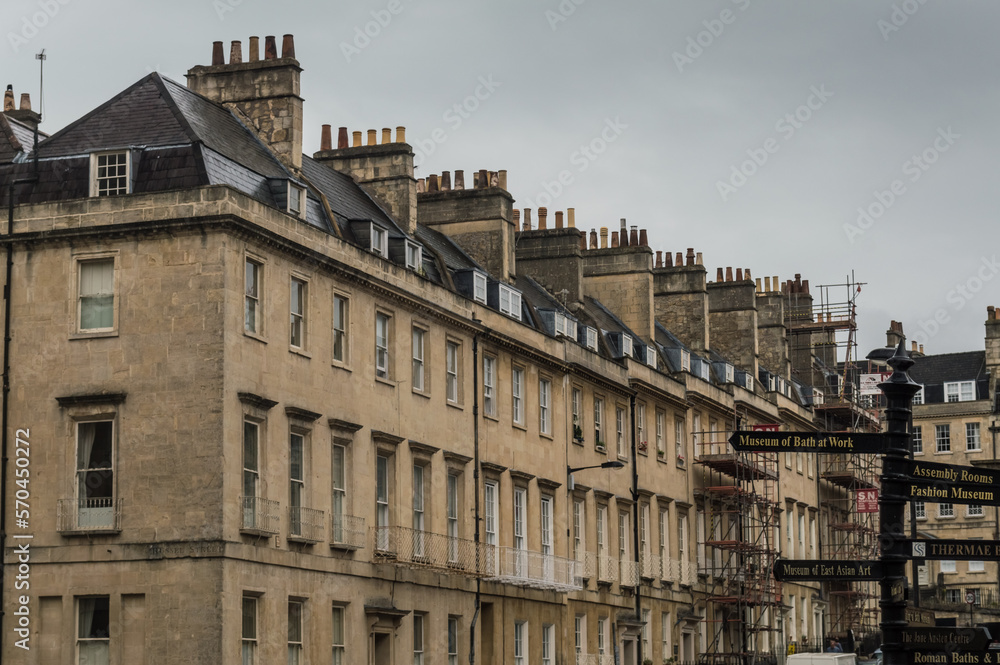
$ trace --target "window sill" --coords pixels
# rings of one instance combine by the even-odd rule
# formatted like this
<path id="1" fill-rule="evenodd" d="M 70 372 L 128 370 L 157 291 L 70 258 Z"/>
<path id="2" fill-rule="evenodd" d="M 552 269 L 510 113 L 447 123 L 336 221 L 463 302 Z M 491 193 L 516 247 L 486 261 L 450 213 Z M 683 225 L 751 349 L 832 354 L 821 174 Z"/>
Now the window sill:
<path id="1" fill-rule="evenodd" d="M 315 539 L 300 535 L 288 535 L 285 540 L 290 543 L 296 543 L 310 545 L 316 544 L 322 541 L 319 539 Z"/>
<path id="2" fill-rule="evenodd" d="M 983 570 L 978 570 L 974 571 L 969 569 L 966 573 L 975 575 L 980 574 L 985 574 L 985 569 Z"/>
<path id="3" fill-rule="evenodd" d="M 375 376 L 375 382 L 394 388 L 396 387 L 396 384 L 387 377 L 381 377 Z"/>
<path id="4" fill-rule="evenodd" d="M 452 408 L 464 411 L 464 405 L 462 402 L 446 401 L 446 405 Z"/>
<path id="5" fill-rule="evenodd" d="M 965 453 L 966 452 L 969 453 L 978 453 L 982 452 L 982 449 L 980 448 L 976 449 L 966 449 Z"/>
<path id="6" fill-rule="evenodd" d="M 244 337 L 250 338 L 267 345 L 267 341 L 261 334 L 251 332 L 244 329 Z"/>
<path id="7" fill-rule="evenodd" d="M 105 535 L 115 536 L 121 533 L 121 528 L 72 528 L 74 529 L 60 530 L 59 535 L 66 537 L 78 537 L 85 536 L 87 537 Z"/>
<path id="8" fill-rule="evenodd" d="M 935 455 L 948 455 L 952 454 L 952 451 L 948 450 L 949 451 L 937 451 L 933 454 Z"/>
<path id="9" fill-rule="evenodd" d="M 554 436 L 551 433 L 541 432 L 540 431 L 539 436 L 542 438 L 550 440 L 554 440 Z"/>
<path id="10" fill-rule="evenodd" d="M 966 514 L 965 516 L 966 519 L 984 519 L 985 517 L 985 513 L 976 515 Z"/>
<path id="11" fill-rule="evenodd" d="M 352 368 L 347 364 L 343 362 L 335 360 L 331 362 L 331 366 L 335 368 L 349 372 L 352 372 Z"/>
<path id="12" fill-rule="evenodd" d="M 72 340 L 88 339 L 118 337 L 119 333 L 117 329 L 115 330 L 106 330 L 89 332 L 87 331 L 80 332 L 80 331 L 70 334 L 69 339 Z"/>
<path id="13" fill-rule="evenodd" d="M 954 520 L 955 516 L 954 515 L 948 516 L 937 515 L 937 520 Z"/>
<path id="14" fill-rule="evenodd" d="M 493 414 L 489 414 L 483 413 L 483 417 L 489 420 L 499 423 L 499 419 L 497 415 Z"/>
<path id="15" fill-rule="evenodd" d="M 580 446 L 584 446 L 584 440 L 581 436 L 581 438 L 573 437 L 572 442 L 576 445 Z"/>
<path id="16" fill-rule="evenodd" d="M 330 549 L 332 550 L 353 551 L 357 550 L 362 549 L 362 545 L 355 545 L 347 543 L 330 543 Z"/>
<path id="17" fill-rule="evenodd" d="M 303 357 L 307 359 L 311 359 L 311 354 L 303 349 L 296 347 L 289 347 L 289 352 L 296 355 Z"/>
<path id="18" fill-rule="evenodd" d="M 527 431 L 527 427 L 523 424 L 515 422 L 514 423 L 513 421 L 512 426 L 514 429 L 518 429 L 523 431 Z"/>
<path id="19" fill-rule="evenodd" d="M 414 388 L 410 391 L 415 395 L 426 399 L 430 399 L 431 397 L 430 393 L 424 390 L 421 390 Z"/>

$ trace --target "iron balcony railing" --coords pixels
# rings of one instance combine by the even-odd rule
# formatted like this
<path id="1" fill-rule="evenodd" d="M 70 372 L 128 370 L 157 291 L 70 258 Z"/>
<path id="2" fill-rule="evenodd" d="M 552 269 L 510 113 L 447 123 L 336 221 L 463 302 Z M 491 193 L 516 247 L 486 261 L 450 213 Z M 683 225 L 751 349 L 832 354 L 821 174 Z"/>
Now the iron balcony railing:
<path id="1" fill-rule="evenodd" d="M 364 518 L 350 515 L 334 514 L 331 518 L 331 548 L 354 550 L 364 548 L 367 534 Z"/>
<path id="2" fill-rule="evenodd" d="M 323 541 L 325 537 L 325 523 L 323 511 L 297 506 L 293 506 L 288 508 L 289 516 L 289 531 L 288 540 L 297 542 L 316 543 Z"/>
<path id="3" fill-rule="evenodd" d="M 274 535 L 280 532 L 280 505 L 278 501 L 255 496 L 241 496 L 240 501 L 242 512 L 241 531 L 263 535 Z"/>
<path id="4" fill-rule="evenodd" d="M 659 557 L 648 552 L 643 552 L 640 557 L 641 571 L 641 577 L 652 579 L 660 578 L 661 574 L 661 562 Z"/>
<path id="5" fill-rule="evenodd" d="M 619 582 L 621 586 L 634 587 L 639 585 L 639 563 L 635 561 L 620 560 L 620 573 Z"/>
<path id="6" fill-rule="evenodd" d="M 487 546 L 482 545 L 477 548 L 475 541 L 404 527 L 389 527 L 373 527 L 373 535 L 375 559 L 391 560 L 398 564 L 404 564 L 448 570 L 474 576 L 487 574 L 484 551 Z"/>
<path id="7" fill-rule="evenodd" d="M 78 532 L 116 532 L 120 530 L 122 499 L 105 498 L 65 499 L 57 501 L 57 525 L 58 531 L 63 533 Z"/>
<path id="8" fill-rule="evenodd" d="M 499 546 L 496 550 L 498 568 L 498 573 L 492 578 L 498 581 L 521 586 L 564 591 L 581 589 L 582 585 L 575 573 L 576 563 L 572 559 L 525 550 Z"/>
<path id="9" fill-rule="evenodd" d="M 602 583 L 612 583 L 618 580 L 619 568 L 617 559 L 604 555 L 597 555 L 597 565 L 598 581 Z"/>

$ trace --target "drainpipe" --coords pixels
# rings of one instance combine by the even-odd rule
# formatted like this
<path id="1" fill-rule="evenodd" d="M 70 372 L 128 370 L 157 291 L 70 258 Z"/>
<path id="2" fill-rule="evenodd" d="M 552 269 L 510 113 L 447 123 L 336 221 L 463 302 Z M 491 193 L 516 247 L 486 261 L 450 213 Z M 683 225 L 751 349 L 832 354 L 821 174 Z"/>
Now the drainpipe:
<path id="1" fill-rule="evenodd" d="M 480 469 L 479 446 L 479 412 L 478 389 L 478 340 L 480 332 L 476 332 L 473 337 L 473 406 L 472 410 L 474 430 L 474 540 L 478 566 L 480 549 Z M 475 665 L 475 629 L 481 605 L 481 578 L 477 574 L 473 617 L 470 626 L 469 665 Z M 482 323 L 474 316 L 473 320 L 477 323 Z"/>
<path id="2" fill-rule="evenodd" d="M 640 511 L 638 485 L 636 428 L 636 395 L 634 391 L 630 396 L 631 444 L 632 480 L 631 494 L 634 507 L 633 532 L 633 549 L 638 568 L 636 572 L 637 577 L 635 589 L 635 611 L 637 621 L 642 622 L 641 603 L 641 561 L 639 549 L 639 529 Z M 643 659 L 642 648 L 642 637 L 641 633 L 637 642 L 637 662 L 641 663 Z"/>
<path id="3" fill-rule="evenodd" d="M 8 225 L 6 235 L 8 239 L 6 255 L 6 276 L 4 284 L 4 342 L 2 384 L 2 414 L 0 420 L 2 431 L 0 435 L 0 626 L 2 626 L 6 608 L 2 552 L 6 551 L 6 526 L 7 504 L 6 484 L 8 460 L 8 450 L 10 370 L 11 313 L 11 287 L 13 264 L 13 247 L 14 199 L 16 185 L 38 182 L 37 171 L 33 176 L 17 179 L 11 179 L 8 190 Z M 3 631 L 0 629 L 0 654 L 3 654 Z"/>

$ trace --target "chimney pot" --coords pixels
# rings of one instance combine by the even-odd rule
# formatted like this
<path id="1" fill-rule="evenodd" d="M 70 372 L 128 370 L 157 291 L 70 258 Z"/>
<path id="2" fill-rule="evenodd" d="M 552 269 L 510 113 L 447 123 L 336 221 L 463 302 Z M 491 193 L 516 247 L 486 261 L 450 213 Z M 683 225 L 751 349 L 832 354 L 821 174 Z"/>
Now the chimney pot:
<path id="1" fill-rule="evenodd" d="M 377 145 L 377 130 L 373 129 L 369 129 L 367 132 L 367 145 L 372 146 Z"/>
<path id="2" fill-rule="evenodd" d="M 404 126 L 396 126 L 396 143 L 406 143 L 405 136 L 405 131 L 406 131 Z"/>
<path id="3" fill-rule="evenodd" d="M 629 237 L 629 245 L 634 247 L 639 245 L 638 231 L 637 226 L 632 226 L 630 230 Z"/>
<path id="4" fill-rule="evenodd" d="M 20 97 L 20 110 L 25 111 L 31 111 L 30 93 L 22 93 Z"/>
<path id="5" fill-rule="evenodd" d="M 988 313 L 987 319 L 990 320 L 995 320 L 996 318 L 996 310 L 994 306 L 988 306 L 987 309 L 987 315 Z"/>
<path id="6" fill-rule="evenodd" d="M 597 232 L 595 229 L 591 229 L 590 234 L 590 249 L 598 249 L 598 241 Z"/>
<path id="7" fill-rule="evenodd" d="M 616 248 L 620 246 L 619 231 L 611 231 L 611 247 Z"/>
<path id="8" fill-rule="evenodd" d="M 688 248 L 687 253 L 687 265 L 693 265 L 695 258 L 695 253 L 693 248 Z"/>
<path id="9" fill-rule="evenodd" d="M 538 229 L 543 230 L 547 229 L 547 207 L 538 207 Z"/>
<path id="10" fill-rule="evenodd" d="M 381 144 L 388 144 L 392 143 L 391 132 L 391 128 L 383 128 L 382 131 Z"/>
<path id="11" fill-rule="evenodd" d="M 513 212 L 513 220 L 515 227 L 515 228 L 519 228 L 520 216 L 520 210 L 518 209 L 514 209 Z"/>
<path id="12" fill-rule="evenodd" d="M 348 129 L 345 127 L 340 127 L 338 131 L 338 149 L 348 148 L 350 146 L 349 142 L 348 133 Z"/>
<path id="13" fill-rule="evenodd" d="M 809 294 L 809 281 L 807 280 L 803 280 L 802 283 L 802 292 L 806 294 Z"/>
<path id="14" fill-rule="evenodd" d="M 575 228 L 575 208 L 567 208 L 567 224 L 569 228 Z"/>
<path id="15" fill-rule="evenodd" d="M 555 216 L 555 229 L 562 229 L 564 226 L 564 215 L 563 211 L 556 211 Z"/>
<path id="16" fill-rule="evenodd" d="M 737 268 L 736 271 L 736 278 L 735 276 L 736 281 L 743 281 L 743 271 L 741 268 Z"/>
<path id="17" fill-rule="evenodd" d="M 772 279 L 772 285 L 774 290 L 777 291 L 781 290 L 780 283 L 778 277 L 779 276 L 773 276 Z"/>
<path id="18" fill-rule="evenodd" d="M 580 233 L 580 240 L 579 245 L 582 252 L 587 250 L 587 233 Z"/>
<path id="19" fill-rule="evenodd" d="M 417 179 L 417 193 L 424 193 L 426 190 L 426 184 L 424 178 Z"/>
<path id="20" fill-rule="evenodd" d="M 231 41 L 230 64 L 242 64 L 242 46 L 241 41 L 237 40 Z"/>
<path id="21" fill-rule="evenodd" d="M 531 230 L 531 208 L 523 208 L 523 230 Z M 480 170 L 480 176 L 483 177 L 485 172 L 485 171 Z"/>
<path id="22" fill-rule="evenodd" d="M 646 229 L 642 229 L 639 233 L 639 245 L 643 247 L 648 247 L 648 238 Z"/>
<path id="23" fill-rule="evenodd" d="M 325 151 L 332 150 L 332 128 L 330 124 L 323 124 L 321 127 L 321 151 Z"/>
<path id="24" fill-rule="evenodd" d="M 277 59 L 277 52 L 275 36 L 265 36 L 264 59 L 267 60 L 272 60 Z"/>
<path id="25" fill-rule="evenodd" d="M 362 131 L 352 131 L 352 138 L 353 142 L 352 147 L 362 147 Z"/>
<path id="26" fill-rule="evenodd" d="M 497 173 L 497 186 L 503 190 L 507 192 L 507 170 L 499 170 Z"/>
<path id="27" fill-rule="evenodd" d="M 292 34 L 286 34 L 283 36 L 282 53 L 282 58 L 295 58 L 294 39 Z"/>
<path id="28" fill-rule="evenodd" d="M 921 344 L 919 346 L 919 352 L 920 354 L 924 354 L 924 346 L 925 345 Z"/>
<path id="29" fill-rule="evenodd" d="M 444 191 L 449 191 L 452 189 L 451 184 L 451 171 L 442 171 L 441 178 L 441 189 Z"/>
<path id="30" fill-rule="evenodd" d="M 756 278 L 755 283 L 755 289 L 757 293 L 762 293 L 762 287 L 761 278 Z"/>
<path id="31" fill-rule="evenodd" d="M 477 188 L 488 188 L 488 175 L 487 170 L 481 169 L 478 175 Z"/>
<path id="32" fill-rule="evenodd" d="M 490 187 L 495 187 L 499 186 L 499 181 L 498 172 L 490 171 L 488 175 L 489 180 L 488 181 Z"/>
<path id="33" fill-rule="evenodd" d="M 915 341 L 911 341 L 911 352 L 917 352 L 918 350 L 918 343 L 914 340 Z"/>
<path id="34" fill-rule="evenodd" d="M 717 270 L 716 282 L 724 282 L 725 280 L 724 275 L 724 271 L 722 267 L 718 267 Z"/>
<path id="35" fill-rule="evenodd" d="M 744 269 L 744 278 L 747 280 L 752 280 L 750 269 L 746 268 L 748 269 Z"/>
<path id="36" fill-rule="evenodd" d="M 663 267 L 662 258 L 662 254 L 663 254 L 662 250 L 657 250 L 656 253 L 656 258 L 655 267 L 657 268 L 661 268 Z"/>
<path id="37" fill-rule="evenodd" d="M 702 252 L 698 252 L 697 251 L 696 256 L 695 264 L 700 266 L 704 264 L 703 263 Z"/>
<path id="38" fill-rule="evenodd" d="M 671 252 L 667 251 L 668 252 L 664 252 L 664 267 L 668 268 L 673 267 L 672 259 L 673 255 Z"/>
<path id="39" fill-rule="evenodd" d="M 608 246 L 608 227 L 601 227 L 600 229 L 601 245 L 600 249 L 606 249 Z"/>
<path id="40" fill-rule="evenodd" d="M 248 53 L 248 62 L 255 62 L 259 61 L 259 36 L 252 36 L 249 38 Z"/>
<path id="41" fill-rule="evenodd" d="M 732 282 L 733 280 L 733 271 L 732 267 L 727 267 L 726 269 L 725 280 L 727 282 Z"/>
<path id="42" fill-rule="evenodd" d="M 464 175 L 464 170 L 455 170 L 455 180 L 454 189 L 459 190 L 465 190 Z"/>
<path id="43" fill-rule="evenodd" d="M 431 174 L 428 179 L 428 191 L 433 192 L 439 191 L 439 187 L 438 178 L 437 174 Z"/>
<path id="44" fill-rule="evenodd" d="M 223 65 L 225 64 L 223 47 L 223 41 L 213 41 L 212 66 Z"/>
<path id="45" fill-rule="evenodd" d="M 765 292 L 771 292 L 771 278 L 769 277 L 765 277 L 764 280 L 764 288 Z"/>
<path id="46" fill-rule="evenodd" d="M 676 267 L 680 267 L 684 266 L 684 260 L 683 255 L 680 251 L 676 253 L 675 261 L 675 265 Z"/>

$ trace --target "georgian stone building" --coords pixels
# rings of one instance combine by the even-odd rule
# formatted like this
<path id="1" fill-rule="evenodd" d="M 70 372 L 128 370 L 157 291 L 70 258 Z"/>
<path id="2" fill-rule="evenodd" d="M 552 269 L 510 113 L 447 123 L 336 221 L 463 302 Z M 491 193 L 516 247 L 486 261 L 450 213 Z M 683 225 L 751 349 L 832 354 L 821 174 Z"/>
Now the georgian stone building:
<path id="1" fill-rule="evenodd" d="M 859 407 L 824 381 L 832 319 L 815 318 L 807 281 L 753 280 L 749 270 L 720 270 L 711 282 L 700 253 L 652 251 L 644 230 L 578 230 L 574 212 L 516 211 L 504 171 L 446 172 L 418 182 L 403 128 L 324 136 L 319 152 L 303 155 L 300 68 L 288 35 L 279 56 L 276 41 L 234 43 L 228 64 L 217 42 L 211 65 L 191 68 L 187 87 L 152 73 L 41 142 L 34 161 L 23 120 L 4 118 L 0 171 L 14 213 L 2 239 L 9 254 L 9 392 L 5 516 L 2 657 L 11 663 L 449 663 L 610 663 L 617 649 L 624 663 L 690 661 L 705 653 L 783 655 L 789 642 L 818 642 L 826 633 L 871 625 L 854 594 L 812 583 L 778 585 L 769 574 L 774 558 L 819 558 L 832 542 L 838 502 L 850 504 L 851 470 L 831 474 L 813 455 L 735 454 L 726 442 L 733 430 L 766 425 L 788 430 L 839 429 Z M 30 542 L 30 588 L 18 586 L 18 546 Z M 21 519 L 17 491 L 28 497 L 30 515 Z M 14 611 L 25 593 L 28 623 Z"/>

